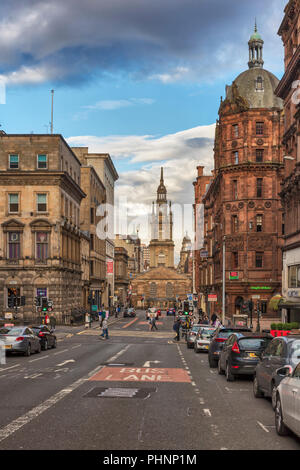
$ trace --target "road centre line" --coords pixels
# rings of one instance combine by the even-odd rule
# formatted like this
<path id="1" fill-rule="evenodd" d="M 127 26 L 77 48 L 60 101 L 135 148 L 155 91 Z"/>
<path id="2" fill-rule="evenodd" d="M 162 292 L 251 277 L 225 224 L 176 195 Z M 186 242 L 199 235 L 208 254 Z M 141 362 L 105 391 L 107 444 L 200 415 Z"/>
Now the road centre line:
<path id="1" fill-rule="evenodd" d="M 74 346 L 70 349 L 74 349 L 82 346 L 80 343 L 79 345 Z"/>
<path id="2" fill-rule="evenodd" d="M 62 350 L 58 352 L 54 353 L 54 356 L 58 355 L 69 350 L 70 349 L 66 349 Z"/>
<path id="3" fill-rule="evenodd" d="M 23 415 L 13 421 L 0 430 L 0 442 L 8 438 L 14 433 L 33 420 L 39 416 L 44 412 L 50 408 L 76 389 L 92 376 L 98 372 L 101 367 L 98 366 L 86 376 L 78 380 L 72 384 L 67 388 L 63 389 L 42 403 Z"/>
<path id="4" fill-rule="evenodd" d="M 211 411 L 208 409 L 203 409 L 204 414 L 209 417 L 213 416 L 211 415 Z"/>
<path id="5" fill-rule="evenodd" d="M 46 355 L 39 358 L 28 361 L 31 362 L 29 363 L 41 360 L 49 357 L 49 355 Z"/>
<path id="6" fill-rule="evenodd" d="M 1 367 L 0 372 L 2 371 L 6 371 L 10 369 L 15 368 L 19 366 L 20 366 L 20 364 L 16 364 L 16 365 L 6 368 L 2 368 Z"/>

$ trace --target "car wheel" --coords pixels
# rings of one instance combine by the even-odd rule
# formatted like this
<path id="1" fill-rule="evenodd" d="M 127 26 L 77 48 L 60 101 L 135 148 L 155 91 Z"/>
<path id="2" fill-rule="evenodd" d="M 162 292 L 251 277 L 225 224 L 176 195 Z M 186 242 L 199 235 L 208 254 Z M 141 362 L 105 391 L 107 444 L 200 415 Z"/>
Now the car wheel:
<path id="1" fill-rule="evenodd" d="M 228 362 L 226 365 L 226 379 L 228 382 L 232 382 L 236 379 L 235 378 L 231 372 L 230 369 Z"/>
<path id="2" fill-rule="evenodd" d="M 289 430 L 288 429 L 285 425 L 283 421 L 282 410 L 281 401 L 279 396 L 278 395 L 276 400 L 275 415 L 275 425 L 277 433 L 281 436 L 285 436 L 289 434 Z"/>
<path id="3" fill-rule="evenodd" d="M 272 407 L 274 411 L 276 409 L 277 395 L 277 388 L 274 382 L 272 382 L 271 389 L 271 397 Z"/>
<path id="4" fill-rule="evenodd" d="M 57 341 L 55 337 L 55 339 L 52 347 L 55 348 L 57 347 Z"/>
<path id="5" fill-rule="evenodd" d="M 28 344 L 26 352 L 23 354 L 28 357 L 29 357 L 31 353 L 31 348 L 30 344 Z"/>
<path id="6" fill-rule="evenodd" d="M 45 340 L 44 347 L 43 349 L 46 351 L 48 350 L 48 342 L 49 341 Z"/>
<path id="7" fill-rule="evenodd" d="M 261 398 L 265 395 L 264 394 L 261 390 L 259 386 L 258 381 L 256 376 L 254 376 L 253 385 L 253 391 L 255 398 Z"/>
<path id="8" fill-rule="evenodd" d="M 221 362 L 219 358 L 218 365 L 218 371 L 219 375 L 224 375 L 224 371 L 221 367 Z"/>
<path id="9" fill-rule="evenodd" d="M 216 368 L 218 363 L 214 360 L 212 360 L 210 356 L 208 356 L 208 360 L 210 368 Z"/>

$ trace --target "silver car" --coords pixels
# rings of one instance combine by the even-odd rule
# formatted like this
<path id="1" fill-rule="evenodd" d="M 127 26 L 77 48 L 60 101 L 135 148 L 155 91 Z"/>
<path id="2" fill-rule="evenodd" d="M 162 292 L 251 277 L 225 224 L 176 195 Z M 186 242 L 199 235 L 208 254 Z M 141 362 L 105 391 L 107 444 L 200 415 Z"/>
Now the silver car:
<path id="1" fill-rule="evenodd" d="M 300 438 L 300 362 L 292 373 L 292 367 L 288 365 L 277 370 L 277 374 L 285 377 L 280 383 L 277 389 L 275 413 L 275 424 L 277 433 L 282 436 L 287 435 L 290 429 Z"/>
<path id="2" fill-rule="evenodd" d="M 189 332 L 187 334 L 187 339 L 186 337 L 187 344 L 187 348 L 194 348 L 194 345 L 195 339 L 199 330 L 201 327 L 200 323 L 195 325 L 193 325 L 193 326 Z"/>
<path id="3" fill-rule="evenodd" d="M 41 352 L 41 344 L 39 338 L 35 335 L 31 329 L 25 326 L 16 326 L 11 328 L 4 334 L 0 334 L 0 341 L 4 344 L 4 348 L 7 353 L 16 352 L 22 353 L 27 356 L 34 352 L 38 353 Z"/>
<path id="4" fill-rule="evenodd" d="M 216 328 L 206 325 L 207 326 L 202 326 L 199 330 L 195 339 L 194 346 L 194 352 L 196 353 L 200 353 L 198 352 L 203 351 L 208 352 L 211 339 L 216 329 Z"/>

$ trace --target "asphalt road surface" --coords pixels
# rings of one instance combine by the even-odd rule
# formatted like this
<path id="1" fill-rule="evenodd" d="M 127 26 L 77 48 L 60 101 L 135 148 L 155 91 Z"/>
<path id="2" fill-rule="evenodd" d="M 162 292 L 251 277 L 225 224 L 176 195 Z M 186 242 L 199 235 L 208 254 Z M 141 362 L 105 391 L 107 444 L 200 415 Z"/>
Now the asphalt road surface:
<path id="1" fill-rule="evenodd" d="M 265 450 L 300 450 L 300 440 L 294 436 L 280 437 L 275 433 L 274 414 L 269 400 L 253 398 L 251 379 L 241 378 L 230 384 L 213 369 L 209 368 L 206 353 L 195 354 L 184 342 L 173 343 L 173 317 L 163 317 L 158 325 L 158 331 L 150 332 L 143 312 L 139 312 L 136 319 L 120 318 L 109 327 L 110 339 L 99 339 L 99 329 L 69 329 L 74 332 L 59 342 L 57 348 L 27 357 L 19 356 L 8 356 L 6 365 L 0 366 L 0 449 L 89 450 L 233 450 L 238 449 Z"/>

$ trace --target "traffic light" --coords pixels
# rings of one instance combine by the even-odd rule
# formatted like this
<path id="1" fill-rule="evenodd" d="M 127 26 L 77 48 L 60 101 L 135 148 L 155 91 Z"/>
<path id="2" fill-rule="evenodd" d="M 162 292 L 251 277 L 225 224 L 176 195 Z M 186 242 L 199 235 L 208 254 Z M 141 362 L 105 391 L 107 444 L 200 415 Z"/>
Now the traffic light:
<path id="1" fill-rule="evenodd" d="M 47 298 L 42 298 L 42 303 L 41 308 L 42 306 L 42 311 L 45 312 L 48 310 L 48 302 Z"/>

